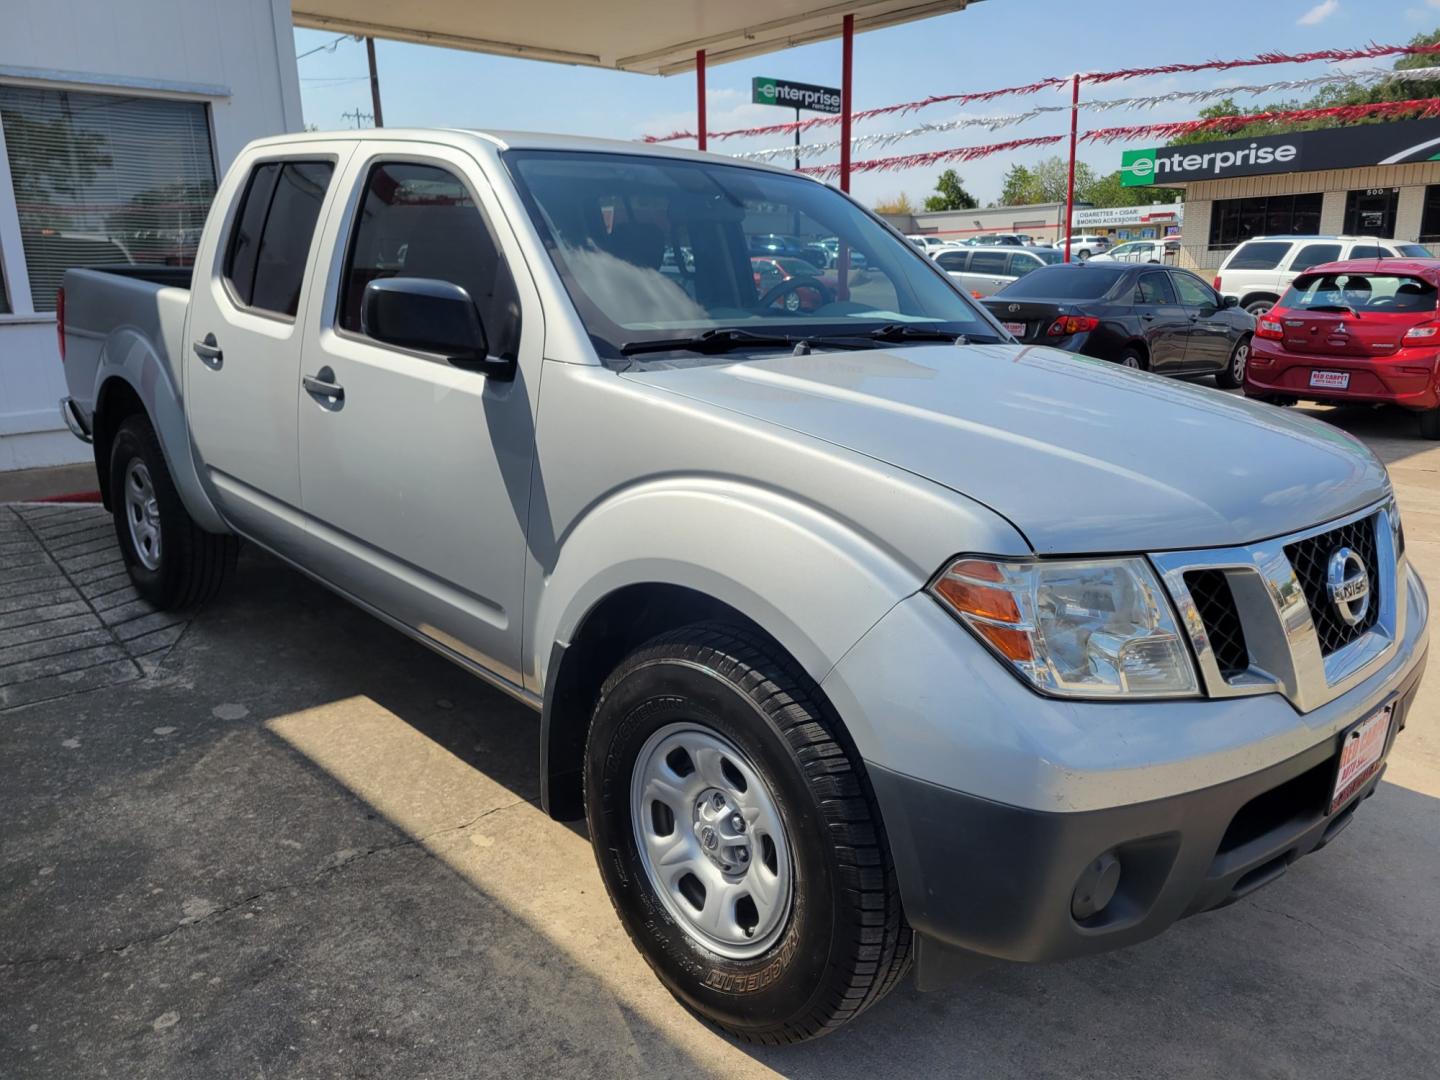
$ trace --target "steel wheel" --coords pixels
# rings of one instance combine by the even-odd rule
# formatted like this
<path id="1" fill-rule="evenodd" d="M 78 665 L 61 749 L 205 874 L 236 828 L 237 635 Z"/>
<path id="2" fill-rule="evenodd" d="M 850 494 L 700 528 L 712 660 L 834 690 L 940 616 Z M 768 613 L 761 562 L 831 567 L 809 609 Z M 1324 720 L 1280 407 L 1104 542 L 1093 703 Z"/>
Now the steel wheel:
<path id="1" fill-rule="evenodd" d="M 159 568 L 161 556 L 161 531 L 159 507 L 150 473 L 143 460 L 134 457 L 127 465 L 124 478 L 125 498 L 125 514 L 130 536 L 136 557 L 146 569 L 154 571 Z"/>
<path id="2" fill-rule="evenodd" d="M 678 925 L 698 944 L 725 957 L 742 960 L 766 951 L 784 929 L 792 902 L 792 859 L 790 845 L 772 795 L 759 773 L 729 740 L 699 723 L 674 723 L 655 731 L 640 750 L 631 779 L 631 815 L 641 862 L 657 895 Z"/>

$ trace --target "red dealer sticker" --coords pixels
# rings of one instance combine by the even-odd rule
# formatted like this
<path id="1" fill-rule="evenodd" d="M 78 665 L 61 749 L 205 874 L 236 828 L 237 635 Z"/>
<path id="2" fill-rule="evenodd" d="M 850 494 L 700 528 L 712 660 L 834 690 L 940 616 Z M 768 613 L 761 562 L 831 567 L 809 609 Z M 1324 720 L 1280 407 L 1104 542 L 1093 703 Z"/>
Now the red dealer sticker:
<path id="1" fill-rule="evenodd" d="M 1348 801 L 1380 768 L 1395 703 L 1392 699 L 1343 735 L 1338 771 L 1329 809 L 1330 814 Z"/>

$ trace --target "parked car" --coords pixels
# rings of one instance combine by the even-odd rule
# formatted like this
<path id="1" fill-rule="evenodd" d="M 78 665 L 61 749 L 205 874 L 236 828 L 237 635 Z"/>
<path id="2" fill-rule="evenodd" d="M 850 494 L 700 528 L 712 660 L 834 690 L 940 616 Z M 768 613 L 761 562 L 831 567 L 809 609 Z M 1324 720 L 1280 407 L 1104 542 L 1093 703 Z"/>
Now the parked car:
<path id="1" fill-rule="evenodd" d="M 1088 259 L 1093 255 L 1106 252 L 1114 245 L 1110 237 L 1101 235 L 1082 234 L 1069 237 L 1071 257 L 1083 260 Z M 1066 245 L 1063 239 L 1056 244 L 1062 251 Z"/>
<path id="2" fill-rule="evenodd" d="M 1373 237 L 1301 235 L 1258 236 L 1240 244 L 1226 256 L 1212 283 L 1216 291 L 1235 298 L 1246 311 L 1258 315 L 1268 310 L 1282 295 L 1299 274 L 1317 265 L 1355 259 L 1398 258 L 1430 258 L 1429 250 L 1418 244 Z"/>
<path id="3" fill-rule="evenodd" d="M 826 238 L 819 242 L 825 254 L 827 268 L 837 268 L 839 252 L 839 243 L 838 238 Z M 848 261 L 852 270 L 865 270 L 868 264 L 864 252 L 851 248 L 848 253 Z"/>
<path id="4" fill-rule="evenodd" d="M 1200 278 L 1187 270 L 1090 261 L 1085 263 L 1055 264 L 1033 272 L 985 300 L 985 305 L 1021 342 L 1045 345 L 1155 373 L 1188 378 L 1213 374 L 1221 388 L 1240 387 L 1256 321 L 1231 300 L 1220 297 Z"/>
<path id="5" fill-rule="evenodd" d="M 824 246 L 818 241 L 804 241 L 794 237 L 775 234 L 752 234 L 747 237 L 748 249 L 751 255 L 769 255 L 803 259 L 819 269 L 825 269 L 830 257 Z"/>
<path id="6" fill-rule="evenodd" d="M 1125 242 L 1106 251 L 1088 256 L 1091 262 L 1124 262 L 1175 265 L 1182 243 L 1178 236 L 1158 239 L 1146 239 Z"/>
<path id="7" fill-rule="evenodd" d="M 936 262 L 962 288 L 977 298 L 993 294 L 1017 279 L 1039 268 L 1059 261 L 1063 256 L 1052 249 L 1014 248 L 979 246 L 969 249 L 939 250 L 932 255 Z"/>
<path id="8" fill-rule="evenodd" d="M 957 246 L 950 241 L 935 235 L 913 234 L 905 238 L 920 250 L 931 255 L 934 251 L 953 248 Z"/>
<path id="9" fill-rule="evenodd" d="M 1418 413 L 1422 436 L 1440 440 L 1440 393 L 1436 377 L 1440 370 L 1440 323 L 1437 319 L 1437 288 L 1440 284 L 1440 259 L 1349 260 L 1312 267 L 1296 278 L 1279 302 L 1259 317 L 1244 383 L 1245 395 L 1284 405 L 1302 399 L 1334 404 L 1362 402 L 1394 404 Z"/>
<path id="10" fill-rule="evenodd" d="M 972 237 L 970 243 L 974 246 L 1026 247 L 1025 238 L 1018 234 L 1008 233 L 989 233 Z"/>
<path id="11" fill-rule="evenodd" d="M 163 609 L 213 598 L 245 536 L 538 713 L 540 805 L 557 818 L 582 818 L 616 915 L 659 978 L 691 1009 L 741 1038 L 772 1045 L 832 1030 L 883 997 L 913 961 L 926 988 L 982 955 L 1029 962 L 1084 956 L 1151 938 L 1183 915 L 1226 905 L 1338 835 L 1368 797 L 1414 701 L 1428 642 L 1428 599 L 1407 558 L 1386 468 L 1360 444 L 1307 417 L 1016 342 L 936 265 L 830 186 L 790 171 L 637 143 L 506 133 L 374 130 L 269 137 L 243 148 L 217 189 L 188 290 L 93 270 L 67 271 L 60 319 L 67 424 L 92 443 L 101 489 L 133 587 Z M 774 307 L 757 293 L 743 237 L 777 218 L 821 220 L 868 259 L 868 281 L 812 311 Z M 1028 274 L 1098 281 L 1172 270 L 1049 266 Z M 661 271 L 666 245 L 683 255 L 681 281 Z"/>
<path id="12" fill-rule="evenodd" d="M 755 285 L 759 293 L 762 306 L 778 306 L 790 311 L 810 311 L 832 302 L 836 299 L 835 278 L 822 279 L 817 268 L 811 263 L 800 258 L 751 256 L 751 263 Z"/>

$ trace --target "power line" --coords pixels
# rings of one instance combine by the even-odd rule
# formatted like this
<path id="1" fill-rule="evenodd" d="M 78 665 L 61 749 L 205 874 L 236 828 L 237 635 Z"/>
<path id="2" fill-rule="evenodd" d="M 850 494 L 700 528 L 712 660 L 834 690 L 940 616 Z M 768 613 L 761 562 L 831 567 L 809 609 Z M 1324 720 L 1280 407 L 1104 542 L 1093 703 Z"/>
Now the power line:
<path id="1" fill-rule="evenodd" d="M 302 59 L 319 52 L 324 51 L 333 51 L 340 42 L 353 38 L 359 41 L 359 36 L 348 34 L 344 34 L 337 37 L 331 41 L 311 49 L 303 53 L 297 54 L 296 59 Z"/>

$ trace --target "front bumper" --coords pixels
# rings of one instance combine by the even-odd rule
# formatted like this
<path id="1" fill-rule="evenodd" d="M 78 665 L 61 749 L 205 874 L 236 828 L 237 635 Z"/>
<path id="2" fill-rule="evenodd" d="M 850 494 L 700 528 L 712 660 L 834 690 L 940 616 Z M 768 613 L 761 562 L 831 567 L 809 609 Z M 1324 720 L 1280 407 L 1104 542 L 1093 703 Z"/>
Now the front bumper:
<path id="1" fill-rule="evenodd" d="M 870 772 L 897 865 L 907 919 L 922 938 L 919 975 L 922 986 L 941 983 L 936 972 L 953 963 L 953 952 L 1027 962 L 1060 960 L 1129 945 L 1156 935 L 1181 918 L 1228 904 L 1281 876 L 1295 860 L 1325 845 L 1349 824 L 1358 806 L 1373 793 L 1384 767 L 1333 815 L 1327 813 L 1340 741 L 1333 736 L 1278 764 L 1224 784 L 1152 801 L 1080 813 L 1045 812 L 993 802 L 872 766 Z M 1096 914 L 1076 919 L 1071 905 L 1082 876 L 1103 855 L 1119 860 L 1120 875 L 1114 898 Z M 1423 657 L 1401 685 L 1390 729 L 1390 742 L 1404 725 L 1423 671 Z"/>

